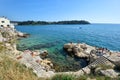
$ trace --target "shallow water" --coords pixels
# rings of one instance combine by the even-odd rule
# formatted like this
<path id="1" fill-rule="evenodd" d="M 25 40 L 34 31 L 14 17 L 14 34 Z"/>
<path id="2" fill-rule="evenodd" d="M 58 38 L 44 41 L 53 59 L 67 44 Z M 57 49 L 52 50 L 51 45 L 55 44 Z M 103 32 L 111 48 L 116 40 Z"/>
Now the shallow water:
<path id="1" fill-rule="evenodd" d="M 79 65 L 78 63 L 82 64 L 82 66 L 83 68 L 86 64 L 86 62 L 82 60 L 75 60 L 66 55 L 62 48 L 65 43 L 72 42 L 83 42 L 88 44 L 94 46 L 104 47 L 109 49 L 111 50 L 120 51 L 120 24 L 91 24 L 89 25 L 38 25 L 32 26 L 34 25 L 17 26 L 16 27 L 17 30 L 31 34 L 32 35 L 28 38 L 22 39 L 19 41 L 18 47 L 20 50 L 31 49 L 31 50 L 38 49 L 47 49 L 49 52 L 49 56 L 52 60 L 58 64 L 65 66 L 68 65 L 75 65 L 72 63 L 76 63 L 74 64 Z"/>

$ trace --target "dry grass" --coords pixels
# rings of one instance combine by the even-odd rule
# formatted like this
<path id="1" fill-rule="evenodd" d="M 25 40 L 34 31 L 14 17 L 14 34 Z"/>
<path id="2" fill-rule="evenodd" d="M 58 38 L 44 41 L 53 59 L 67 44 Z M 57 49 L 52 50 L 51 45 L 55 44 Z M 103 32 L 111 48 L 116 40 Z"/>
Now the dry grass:
<path id="1" fill-rule="evenodd" d="M 4 55 L 0 53 L 0 80 L 43 80 L 45 79 L 41 79 L 36 76 L 32 71 L 32 70 L 27 68 L 23 65 L 20 64 L 16 61 L 10 58 L 6 55 L 4 53 Z"/>

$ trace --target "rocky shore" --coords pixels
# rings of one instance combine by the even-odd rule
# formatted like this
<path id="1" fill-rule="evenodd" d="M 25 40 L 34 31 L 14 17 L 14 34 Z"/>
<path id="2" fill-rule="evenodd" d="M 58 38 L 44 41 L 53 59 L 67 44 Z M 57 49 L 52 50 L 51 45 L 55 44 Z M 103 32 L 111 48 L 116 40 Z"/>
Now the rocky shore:
<path id="1" fill-rule="evenodd" d="M 3 25 L 2 28 L 0 25 L 0 53 L 2 54 L 6 54 L 13 59 L 18 62 L 25 65 L 27 68 L 31 68 L 35 74 L 39 77 L 47 78 L 53 76 L 55 74 L 54 71 L 52 62 L 50 60 L 46 59 L 46 57 L 48 54 L 49 53 L 45 50 L 39 50 L 29 51 L 31 50 L 19 51 L 17 50 L 16 45 L 17 40 L 21 38 L 25 38 L 29 36 L 29 34 L 23 33 L 19 31 L 17 31 L 14 27 L 10 26 Z M 11 23 L 5 18 L 1 18 L 6 21 L 3 21 L 8 23 L 5 23 L 11 25 Z"/>
<path id="2" fill-rule="evenodd" d="M 89 65 L 76 72 L 70 72 L 72 73 L 67 72 L 67 74 L 72 74 L 70 73 L 77 75 L 89 74 L 93 73 L 95 74 L 99 73 L 99 75 L 109 76 L 110 77 L 115 78 L 113 77 L 118 77 L 120 73 L 119 71 L 114 69 L 116 67 L 120 67 L 120 52 L 111 51 L 106 48 L 102 48 L 96 47 L 91 46 L 84 43 L 69 43 L 65 44 L 63 48 L 67 53 L 67 54 L 71 56 L 71 55 L 79 58 L 83 58 L 88 60 L 89 61 Z M 104 65 L 104 70 L 103 68 Z"/>
<path id="3" fill-rule="evenodd" d="M 21 53 L 21 54 L 16 57 L 16 58 L 19 62 L 23 64 L 28 68 L 32 68 L 34 73 L 37 73 L 35 74 L 39 77 L 44 77 L 42 78 L 49 77 L 50 77 L 55 74 L 54 71 L 55 70 L 51 68 L 53 68 L 53 65 L 51 61 L 41 57 L 46 57 L 47 56 L 46 53 L 47 53 L 45 49 L 45 51 L 34 50 L 36 51 L 25 50 L 25 51 Z"/>
<path id="4" fill-rule="evenodd" d="M 117 52 L 111 51 L 105 48 L 101 48 L 88 45 L 84 43 L 68 43 L 63 46 L 63 48 L 67 53 L 70 56 L 85 59 L 89 61 L 89 65 L 75 72 L 55 72 L 55 70 L 53 68 L 54 66 L 52 62 L 46 58 L 48 54 L 49 53 L 45 50 L 32 50 L 34 51 L 28 50 L 22 51 L 18 51 L 16 47 L 16 42 L 18 38 L 25 38 L 29 36 L 29 34 L 25 34 L 21 32 L 18 31 L 12 27 L 8 26 L 10 27 L 0 27 L 0 53 L 8 54 L 9 56 L 18 62 L 25 65 L 27 68 L 31 68 L 35 74 L 39 77 L 48 78 L 53 76 L 57 74 L 70 74 L 79 76 L 81 75 L 88 74 L 92 74 L 96 75 L 97 74 L 107 76 L 114 78 L 119 76 L 120 74 L 119 70 L 117 69 L 118 70 L 114 69 L 117 67 L 118 69 L 120 66 L 120 52 Z"/>

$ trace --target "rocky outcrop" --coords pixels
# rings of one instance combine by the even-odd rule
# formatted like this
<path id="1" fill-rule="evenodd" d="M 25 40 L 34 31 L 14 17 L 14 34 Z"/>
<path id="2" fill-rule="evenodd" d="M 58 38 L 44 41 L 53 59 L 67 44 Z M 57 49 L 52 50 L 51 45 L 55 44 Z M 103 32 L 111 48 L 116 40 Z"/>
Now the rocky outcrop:
<path id="1" fill-rule="evenodd" d="M 87 45 L 83 43 L 82 44 L 80 43 L 68 43 L 66 44 L 65 44 L 63 48 L 66 50 L 64 51 L 67 51 L 69 55 L 73 55 L 80 58 L 88 58 L 90 54 L 90 51 L 94 49 L 95 49 L 95 48 Z"/>
<path id="2" fill-rule="evenodd" d="M 40 56 L 41 52 L 40 54 L 41 51 L 33 51 L 27 50 L 25 51 L 20 55 L 15 58 L 21 63 L 25 65 L 29 68 L 32 68 L 34 73 L 37 73 L 35 74 L 39 77 L 47 78 L 53 76 L 55 73 L 53 68 L 52 70 L 53 65 L 52 62 L 46 59 L 42 59 Z"/>
<path id="3" fill-rule="evenodd" d="M 1 45 L 0 46 L 4 46 L 1 51 L 4 50 L 5 51 L 9 51 L 13 52 L 16 51 L 16 45 L 15 47 L 16 43 L 16 35 L 14 31 L 14 29 L 5 27 L 6 28 L 0 28 L 0 39 Z"/>
<path id="4" fill-rule="evenodd" d="M 45 78 L 50 77 L 55 74 L 54 72 L 53 65 L 51 61 L 46 59 L 46 58 L 48 54 L 49 53 L 45 50 L 41 51 L 37 50 L 33 51 L 27 50 L 23 51 L 25 52 L 19 51 L 16 49 L 16 42 L 18 38 L 25 38 L 29 36 L 29 34 L 26 34 L 18 31 L 13 28 L 15 27 L 8 26 L 10 27 L 5 26 L 1 27 L 0 25 L 0 53 L 5 53 L 3 54 L 8 53 L 9 55 L 9 56 L 16 60 L 22 64 L 23 64 L 27 67 L 33 69 L 33 72 L 39 77 L 43 77 Z M 4 52 L 1 52 L 2 51 Z"/>
<path id="5" fill-rule="evenodd" d="M 91 72 L 91 66 L 95 65 L 96 66 L 102 62 L 102 63 L 107 64 L 104 60 L 99 59 L 101 55 L 102 56 L 106 58 L 105 59 L 109 61 L 114 63 L 116 65 L 120 64 L 120 55 L 116 54 L 114 54 L 114 52 L 109 51 L 106 49 L 93 47 L 83 43 L 69 43 L 65 44 L 63 48 L 69 53 L 67 54 L 80 58 L 89 58 L 89 60 L 94 59 L 91 62 L 91 64 L 83 68 L 78 71 L 74 72 L 70 72 L 56 73 L 54 72 L 53 65 L 51 61 L 45 58 L 48 56 L 48 52 L 45 50 L 41 51 L 37 50 L 34 51 L 26 50 L 24 52 L 16 50 L 16 43 L 17 37 L 20 37 L 25 38 L 29 36 L 28 34 L 25 34 L 14 29 L 14 27 L 0 27 L 0 47 L 0 51 L 2 51 L 1 49 L 5 49 L 4 51 L 8 51 L 8 53 L 13 53 L 12 58 L 18 61 L 22 64 L 23 64 L 27 67 L 33 69 L 33 72 L 39 77 L 43 77 L 45 78 L 50 77 L 56 74 L 70 74 L 79 75 L 90 74 Z M 118 76 L 119 74 L 119 73 L 112 69 L 102 70 L 101 68 L 97 68 L 99 69 L 95 71 L 97 72 L 98 70 L 103 75 L 114 77 Z M 95 61 L 96 59 L 96 63 Z"/>
<path id="6" fill-rule="evenodd" d="M 40 51 L 40 57 L 43 59 L 47 57 L 48 55 L 48 54 L 47 50 L 42 50 L 44 51 Z"/>
<path id="7" fill-rule="evenodd" d="M 106 70 L 100 70 L 100 74 L 106 76 L 113 78 L 119 77 L 118 76 L 120 73 L 112 69 L 108 69 Z"/>
<path id="8" fill-rule="evenodd" d="M 120 53 L 118 52 L 113 52 L 112 51 L 111 56 L 108 57 L 111 62 L 112 62 L 119 67 L 120 67 Z"/>
<path id="9" fill-rule="evenodd" d="M 30 36 L 30 34 L 19 32 L 21 31 L 16 31 L 16 36 L 17 34 L 18 38 L 26 38 Z"/>
<path id="10" fill-rule="evenodd" d="M 65 46 L 63 47 L 64 49 L 68 54 L 68 55 L 73 56 L 80 58 L 85 58 L 89 59 L 90 62 L 92 62 L 101 56 L 104 56 L 102 55 L 107 56 L 111 56 L 109 57 L 114 56 L 112 54 L 116 55 L 114 54 L 115 53 L 105 48 L 94 47 L 86 44 L 84 43 L 68 43 L 63 45 Z"/>
<path id="11" fill-rule="evenodd" d="M 103 75 L 108 76 L 113 78 L 118 77 L 118 76 L 120 72 L 116 72 L 114 69 L 115 66 L 118 66 L 119 68 L 120 64 L 120 57 L 119 52 L 117 52 L 111 51 L 106 48 L 103 48 L 95 47 L 82 43 L 69 43 L 65 44 L 63 48 L 64 48 L 64 49 L 69 55 L 73 55 L 78 57 L 81 58 L 87 57 L 89 60 L 90 64 L 84 68 L 83 68 L 80 70 L 76 72 L 71 72 L 71 73 L 76 75 L 77 74 L 81 75 L 80 74 L 84 75 L 82 74 L 86 73 L 89 74 L 91 73 L 93 73 L 91 74 L 96 73 L 94 74 L 99 73 Z M 100 64 L 101 66 L 101 67 L 99 66 Z M 92 67 L 93 65 L 94 67 L 94 68 Z M 108 69 L 109 68 L 111 69 Z"/>

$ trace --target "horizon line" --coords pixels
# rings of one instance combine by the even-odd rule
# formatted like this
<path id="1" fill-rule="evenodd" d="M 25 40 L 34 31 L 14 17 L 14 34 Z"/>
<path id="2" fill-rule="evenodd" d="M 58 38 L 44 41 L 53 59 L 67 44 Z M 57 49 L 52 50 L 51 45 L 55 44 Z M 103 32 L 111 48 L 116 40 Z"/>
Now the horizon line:
<path id="1" fill-rule="evenodd" d="M 27 21 L 42 21 L 49 22 L 53 22 L 66 21 L 87 21 L 92 24 L 120 24 L 120 23 L 118 23 L 112 22 L 114 23 L 110 22 L 91 22 L 87 20 L 82 19 L 78 20 L 79 19 L 72 19 L 74 20 L 70 19 L 72 20 L 55 20 L 57 21 L 53 20 L 10 20 L 13 21 L 18 21 L 22 22 Z"/>

